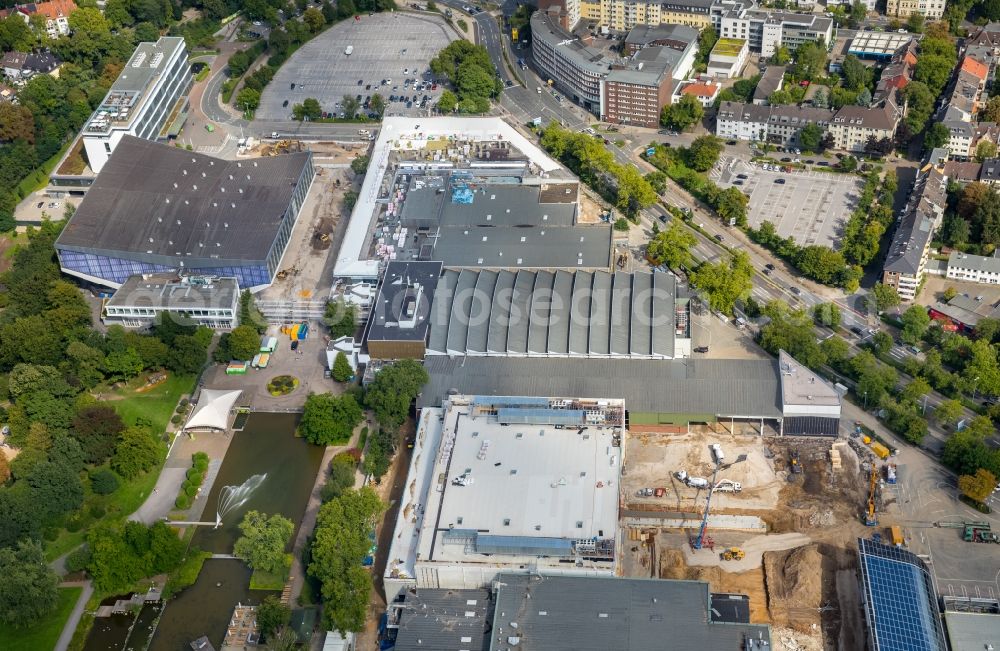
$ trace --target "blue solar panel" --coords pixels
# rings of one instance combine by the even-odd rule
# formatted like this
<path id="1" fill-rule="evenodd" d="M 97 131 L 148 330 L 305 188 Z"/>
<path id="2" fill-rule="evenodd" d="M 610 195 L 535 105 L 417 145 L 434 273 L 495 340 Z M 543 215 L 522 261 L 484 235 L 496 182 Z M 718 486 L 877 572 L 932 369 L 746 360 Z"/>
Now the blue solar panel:
<path id="1" fill-rule="evenodd" d="M 866 613 L 875 645 L 874 651 L 946 651 L 940 615 L 930 573 L 919 557 L 905 550 L 875 543 L 869 540 L 859 539 L 859 546 Z"/>

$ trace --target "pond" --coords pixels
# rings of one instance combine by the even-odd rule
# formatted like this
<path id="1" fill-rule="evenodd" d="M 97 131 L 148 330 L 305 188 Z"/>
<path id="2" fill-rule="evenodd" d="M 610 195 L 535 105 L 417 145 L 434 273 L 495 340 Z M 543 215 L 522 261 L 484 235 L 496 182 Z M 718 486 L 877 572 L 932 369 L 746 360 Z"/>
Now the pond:
<path id="1" fill-rule="evenodd" d="M 200 527 L 192 543 L 204 550 L 219 554 L 231 554 L 234 542 L 239 536 L 238 524 L 247 511 L 256 510 L 270 514 L 279 513 L 296 523 L 296 534 L 322 459 L 324 448 L 311 445 L 293 435 L 299 416 L 295 414 L 273 414 L 256 412 L 251 415 L 242 431 L 236 432 L 208 498 L 203 520 L 214 520 L 220 495 L 227 497 L 231 508 L 224 513 L 220 528 Z M 182 651 L 189 648 L 188 643 L 206 634 L 214 647 L 220 648 L 233 609 L 237 603 L 259 603 L 268 592 L 248 590 L 251 572 L 240 560 L 211 559 L 206 561 L 196 583 L 168 602 L 150 647 L 151 651 Z M 248 484 L 248 480 L 256 476 L 263 476 Z"/>

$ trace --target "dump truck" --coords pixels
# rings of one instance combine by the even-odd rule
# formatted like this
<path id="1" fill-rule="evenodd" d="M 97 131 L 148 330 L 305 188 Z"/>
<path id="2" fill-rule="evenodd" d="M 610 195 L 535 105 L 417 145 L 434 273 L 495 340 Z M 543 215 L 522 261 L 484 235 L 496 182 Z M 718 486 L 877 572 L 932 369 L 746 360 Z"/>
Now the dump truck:
<path id="1" fill-rule="evenodd" d="M 902 534 L 901 527 L 897 525 L 890 526 L 890 539 L 893 545 L 897 547 L 902 547 L 904 544 L 904 539 Z"/>
<path id="2" fill-rule="evenodd" d="M 720 554 L 721 559 L 727 561 L 735 560 L 737 561 L 745 559 L 745 551 L 738 547 L 729 547 Z"/>

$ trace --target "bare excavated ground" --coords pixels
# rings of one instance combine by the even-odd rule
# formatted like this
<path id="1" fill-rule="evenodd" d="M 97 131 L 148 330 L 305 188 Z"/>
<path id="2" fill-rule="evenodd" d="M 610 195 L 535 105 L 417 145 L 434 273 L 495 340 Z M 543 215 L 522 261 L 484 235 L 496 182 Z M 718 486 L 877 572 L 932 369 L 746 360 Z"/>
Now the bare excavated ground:
<path id="1" fill-rule="evenodd" d="M 751 621 L 772 624 L 772 647 L 780 650 L 813 651 L 863 648 L 865 643 L 857 581 L 856 538 L 873 533 L 860 520 L 867 493 L 866 475 L 856 455 L 847 445 L 838 445 L 840 468 L 831 465 L 831 440 L 765 438 L 700 432 L 695 434 L 640 434 L 626 438 L 627 473 L 622 481 L 626 508 L 645 511 L 703 513 L 706 493 L 692 490 L 671 475 L 683 467 L 690 475 L 710 477 L 713 466 L 709 444 L 721 443 L 728 463 L 745 454 L 746 459 L 720 472 L 719 477 L 743 483 L 742 493 L 716 493 L 712 498 L 712 514 L 755 515 L 768 524 L 767 535 L 720 529 L 708 530 L 715 548 L 692 551 L 689 542 L 697 532 L 653 527 L 642 528 L 646 540 L 629 540 L 623 554 L 625 572 L 636 576 L 706 580 L 715 592 L 740 592 L 750 596 Z M 720 552 L 733 545 L 742 548 L 747 556 L 741 561 L 721 561 Z M 667 498 L 635 497 L 636 489 L 662 486 L 667 488 Z M 797 449 L 804 472 L 790 474 L 790 451 Z"/>

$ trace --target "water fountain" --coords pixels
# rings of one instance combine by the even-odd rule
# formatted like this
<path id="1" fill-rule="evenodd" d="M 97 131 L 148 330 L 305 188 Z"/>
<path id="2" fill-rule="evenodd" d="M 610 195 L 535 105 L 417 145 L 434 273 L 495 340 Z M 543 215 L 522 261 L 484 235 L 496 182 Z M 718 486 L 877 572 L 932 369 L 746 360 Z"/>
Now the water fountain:
<path id="1" fill-rule="evenodd" d="M 216 528 L 221 525 L 223 518 L 229 513 L 246 503 L 253 491 L 261 485 L 267 477 L 266 473 L 252 475 L 239 486 L 227 485 L 222 487 L 219 494 L 217 512 Z"/>

